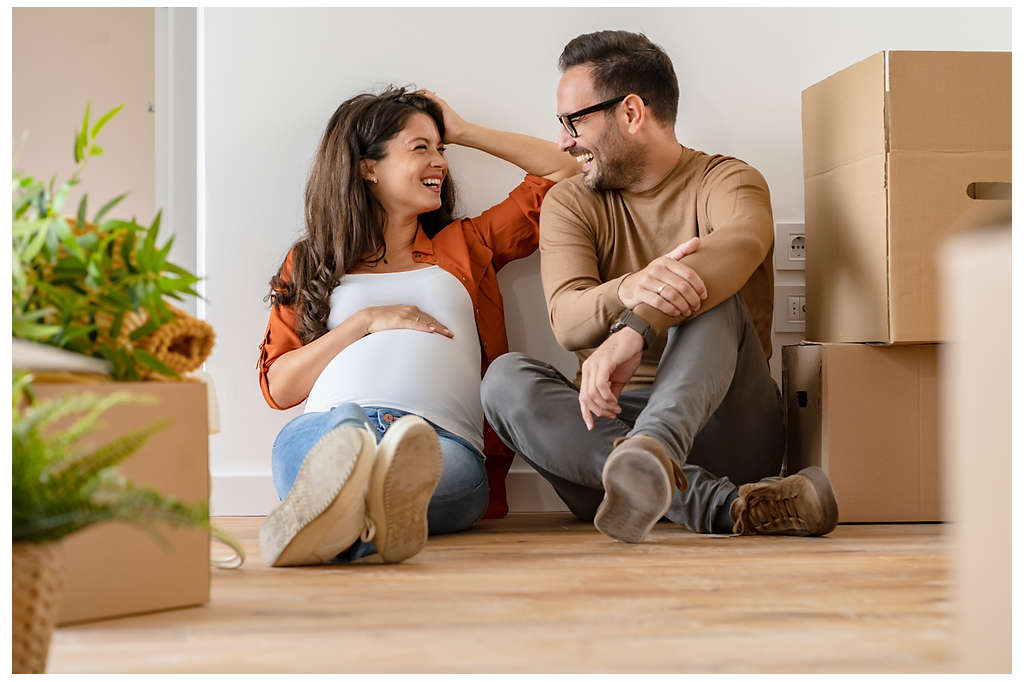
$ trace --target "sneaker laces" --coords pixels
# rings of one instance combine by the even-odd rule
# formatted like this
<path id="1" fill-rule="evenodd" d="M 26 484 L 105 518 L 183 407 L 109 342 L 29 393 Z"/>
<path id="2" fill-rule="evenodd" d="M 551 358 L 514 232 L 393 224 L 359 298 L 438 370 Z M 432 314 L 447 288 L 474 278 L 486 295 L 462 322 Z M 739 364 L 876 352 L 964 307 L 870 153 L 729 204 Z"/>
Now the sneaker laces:
<path id="1" fill-rule="evenodd" d="M 372 519 L 367 516 L 364 519 L 364 527 L 359 539 L 365 543 L 369 543 L 375 537 L 376 529 Z"/>

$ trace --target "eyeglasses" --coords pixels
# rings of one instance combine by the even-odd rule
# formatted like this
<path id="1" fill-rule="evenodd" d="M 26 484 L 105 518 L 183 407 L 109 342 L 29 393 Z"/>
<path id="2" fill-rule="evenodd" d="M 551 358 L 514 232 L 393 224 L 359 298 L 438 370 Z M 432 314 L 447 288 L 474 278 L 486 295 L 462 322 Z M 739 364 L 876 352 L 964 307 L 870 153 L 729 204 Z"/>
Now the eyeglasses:
<path id="1" fill-rule="evenodd" d="M 575 128 L 574 121 L 586 115 L 599 111 L 607 109 L 623 101 L 629 95 L 627 94 L 604 101 L 568 114 L 556 114 L 557 118 L 570 136 L 576 138 L 579 134 Z M 646 106 L 649 102 L 644 98 L 640 98 Z"/>

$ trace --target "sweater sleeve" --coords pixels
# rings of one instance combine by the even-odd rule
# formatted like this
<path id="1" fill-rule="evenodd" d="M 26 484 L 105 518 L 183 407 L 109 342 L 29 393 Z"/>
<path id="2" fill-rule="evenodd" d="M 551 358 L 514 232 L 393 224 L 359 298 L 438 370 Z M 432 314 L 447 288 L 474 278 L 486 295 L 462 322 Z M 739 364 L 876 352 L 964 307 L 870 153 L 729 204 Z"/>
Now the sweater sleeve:
<path id="1" fill-rule="evenodd" d="M 266 402 L 274 409 L 285 410 L 295 405 L 278 405 L 271 396 L 268 378 L 269 367 L 282 355 L 303 345 L 296 331 L 297 325 L 296 315 L 293 306 L 272 305 L 267 327 L 263 340 L 259 347 L 259 357 L 257 365 L 260 386 Z M 282 279 L 290 280 L 292 257 L 291 251 L 286 258 L 281 270 Z"/>
<path id="2" fill-rule="evenodd" d="M 698 314 L 710 309 L 738 292 L 764 260 L 773 244 L 774 232 L 769 188 L 761 173 L 744 162 L 729 158 L 718 162 L 705 172 L 698 193 L 698 221 L 701 240 L 700 250 L 683 258 L 682 262 L 692 268 L 704 281 L 708 294 Z M 671 317 L 644 303 L 633 309 L 660 333 L 689 318 Z"/>
<path id="3" fill-rule="evenodd" d="M 603 282 L 599 273 L 596 237 L 592 219 L 587 217 L 564 180 L 549 192 L 541 211 L 541 237 L 540 241 L 542 282 L 552 329 L 559 344 L 571 351 L 597 347 L 607 336 L 609 328 L 624 308 L 617 295 L 618 287 L 625 275 Z"/>

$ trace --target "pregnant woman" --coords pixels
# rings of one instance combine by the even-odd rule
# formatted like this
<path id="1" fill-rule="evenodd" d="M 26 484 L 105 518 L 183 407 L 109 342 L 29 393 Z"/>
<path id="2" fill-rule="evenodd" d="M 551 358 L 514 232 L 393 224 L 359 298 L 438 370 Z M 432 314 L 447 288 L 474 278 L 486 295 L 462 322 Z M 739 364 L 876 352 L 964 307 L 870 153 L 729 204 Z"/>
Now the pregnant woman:
<path id="1" fill-rule="evenodd" d="M 490 361 L 508 350 L 496 273 L 506 262 L 529 255 L 537 248 L 539 210 L 544 194 L 557 181 L 578 172 L 577 164 L 552 143 L 520 134 L 488 129 L 465 121 L 434 93 L 390 88 L 379 94 L 361 94 L 341 104 L 327 123 L 305 191 L 305 234 L 293 245 L 270 284 L 271 313 L 259 358 L 259 381 L 270 407 L 284 410 L 305 401 L 305 410 L 279 432 L 272 451 L 272 471 L 280 503 L 260 528 L 261 554 L 273 566 L 350 562 L 375 553 L 384 562 L 399 562 L 417 553 L 430 535 L 470 528 L 487 510 L 489 493 L 484 453 L 502 447 L 483 420 L 479 382 Z M 527 175 L 504 201 L 473 218 L 454 219 L 455 191 L 444 154 L 447 143 L 476 148 L 519 166 Z"/>

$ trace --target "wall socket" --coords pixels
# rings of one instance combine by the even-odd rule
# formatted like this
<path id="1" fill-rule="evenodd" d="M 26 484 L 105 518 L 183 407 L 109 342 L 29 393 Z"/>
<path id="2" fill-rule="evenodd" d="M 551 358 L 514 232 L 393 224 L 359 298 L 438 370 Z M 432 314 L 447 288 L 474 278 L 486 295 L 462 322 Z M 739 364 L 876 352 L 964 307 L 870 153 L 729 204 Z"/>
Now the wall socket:
<path id="1" fill-rule="evenodd" d="M 805 331 L 806 312 L 806 301 L 805 286 L 799 286 L 783 285 L 775 287 L 774 300 L 774 327 L 776 332 L 785 333 L 797 333 Z"/>
<path id="2" fill-rule="evenodd" d="M 775 261 L 775 269 L 780 270 L 804 270 L 806 261 L 806 235 L 804 223 L 777 223 L 775 227 L 775 243 L 774 247 Z"/>

